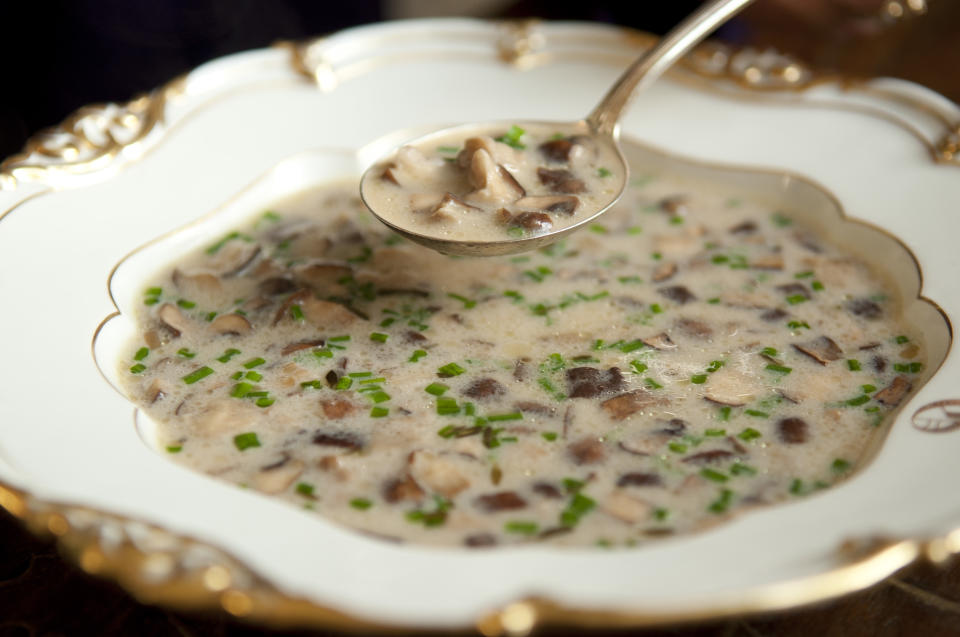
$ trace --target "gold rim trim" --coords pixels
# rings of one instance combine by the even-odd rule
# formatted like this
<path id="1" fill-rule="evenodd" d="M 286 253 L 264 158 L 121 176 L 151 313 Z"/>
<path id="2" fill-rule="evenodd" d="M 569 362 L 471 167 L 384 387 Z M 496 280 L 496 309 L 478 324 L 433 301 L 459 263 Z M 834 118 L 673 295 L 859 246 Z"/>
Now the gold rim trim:
<path id="1" fill-rule="evenodd" d="M 24 491 L 0 482 L 0 504 L 36 534 L 56 538 L 63 551 L 87 572 L 117 581 L 140 601 L 191 610 L 219 608 L 232 616 L 252 619 L 276 626 L 309 626 L 338 629 L 392 631 L 398 628 L 359 618 L 281 593 L 234 557 L 210 545 L 130 518 L 82 507 L 37 500 Z M 526 635 L 537 626 L 558 624 L 591 627 L 622 627 L 687 622 L 796 607 L 866 588 L 921 558 L 939 564 L 960 551 L 959 528 L 939 538 L 902 540 L 876 539 L 843 545 L 837 556 L 843 565 L 826 573 L 757 591 L 744 603 L 686 613 L 639 613 L 571 608 L 540 598 L 522 599 L 490 612 L 475 623 L 482 635 Z M 0 190 L 12 190 L 23 182 L 45 183 L 52 174 L 79 175 L 106 169 L 119 155 L 139 153 L 151 132 L 163 130 L 165 104 L 183 91 L 183 76 L 125 104 L 105 104 L 83 107 L 57 127 L 43 131 L 29 140 L 22 152 L 0 163 Z M 815 85 L 844 79 L 820 74 L 787 58 L 751 65 L 744 56 L 751 51 L 708 42 L 684 62 L 682 74 L 698 78 L 698 85 L 722 93 L 732 92 L 721 83 L 755 94 L 799 93 Z M 509 24 L 496 44 L 499 59 L 523 69 L 557 60 L 558 56 L 542 53 L 543 40 L 534 32 L 537 21 Z M 300 43 L 280 42 L 276 46 L 290 50 L 292 70 L 326 90 L 334 90 L 339 80 L 336 69 L 315 56 L 321 38 Z M 929 144 L 935 160 L 960 165 L 960 122 L 942 121 L 949 130 L 933 145 L 905 121 L 875 109 L 838 104 L 814 104 L 862 111 L 897 124 Z M 626 38 L 637 46 L 650 46 L 655 36 L 624 29 Z M 910 106 L 921 111 L 930 106 L 909 98 Z M 13 209 L 42 192 L 16 203 Z"/>

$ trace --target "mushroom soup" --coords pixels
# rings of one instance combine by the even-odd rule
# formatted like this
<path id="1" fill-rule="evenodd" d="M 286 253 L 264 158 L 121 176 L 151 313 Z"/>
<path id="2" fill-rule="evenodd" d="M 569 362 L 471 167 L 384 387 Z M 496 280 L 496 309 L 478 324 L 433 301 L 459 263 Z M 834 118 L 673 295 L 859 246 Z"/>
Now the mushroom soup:
<path id="1" fill-rule="evenodd" d="M 801 213 L 777 212 L 762 200 L 723 184 L 663 176 L 636 180 L 602 223 L 529 255 L 484 259 L 450 258 L 401 240 L 367 214 L 352 184 L 330 184 L 277 203 L 200 252 L 169 266 L 144 286 L 139 333 L 123 366 L 127 392 L 158 425 L 159 451 L 190 468 L 281 499 L 373 536 L 413 542 L 474 547 L 539 542 L 563 545 L 626 545 L 705 528 L 748 508 L 798 499 L 836 483 L 857 469 L 871 440 L 882 433 L 886 415 L 908 395 L 926 360 L 918 335 L 902 323 L 898 300 L 881 277 L 803 226 Z"/>
<path id="2" fill-rule="evenodd" d="M 461 131 L 445 137 L 431 137 L 417 145 L 401 147 L 394 157 L 376 166 L 362 184 L 363 196 L 367 204 L 389 223 L 422 235 L 450 240 L 497 241 L 569 227 L 593 215 L 608 205 L 619 195 L 622 176 L 613 172 L 621 163 L 613 148 L 597 143 L 587 135 L 557 133 L 557 127 L 527 130 L 514 126 L 507 130 L 474 130 L 466 138 Z"/>

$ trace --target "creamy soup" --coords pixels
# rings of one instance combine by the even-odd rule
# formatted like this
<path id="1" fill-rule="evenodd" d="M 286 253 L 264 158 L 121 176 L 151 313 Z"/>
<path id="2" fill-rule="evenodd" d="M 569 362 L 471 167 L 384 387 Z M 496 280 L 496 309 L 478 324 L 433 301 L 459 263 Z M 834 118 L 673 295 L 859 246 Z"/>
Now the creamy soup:
<path id="1" fill-rule="evenodd" d="M 557 127 L 525 129 L 515 125 L 505 130 L 474 130 L 468 135 L 458 132 L 445 137 L 433 137 L 415 146 L 404 146 L 391 158 L 374 167 L 363 183 L 363 197 L 370 207 L 393 225 L 422 235 L 449 240 L 500 241 L 562 229 L 586 219 L 611 203 L 618 196 L 624 175 L 615 174 L 621 164 L 613 149 L 582 134 L 558 132 Z"/>
<path id="2" fill-rule="evenodd" d="M 187 467 L 285 501 L 371 535 L 397 541 L 476 547 L 530 543 L 624 546 L 707 527 L 752 507 L 795 500 L 829 487 L 857 469 L 871 440 L 882 433 L 886 416 L 911 390 L 926 360 L 918 334 L 901 321 L 897 299 L 883 278 L 803 226 L 802 214 L 774 207 L 722 184 L 643 175 L 642 169 L 619 205 L 594 225 L 562 242 L 524 256 L 484 259 L 450 258 L 401 240 L 367 214 L 352 183 L 326 185 L 282 201 L 145 282 L 139 321 L 140 337 L 122 363 L 127 392 L 158 425 L 158 450 Z"/>

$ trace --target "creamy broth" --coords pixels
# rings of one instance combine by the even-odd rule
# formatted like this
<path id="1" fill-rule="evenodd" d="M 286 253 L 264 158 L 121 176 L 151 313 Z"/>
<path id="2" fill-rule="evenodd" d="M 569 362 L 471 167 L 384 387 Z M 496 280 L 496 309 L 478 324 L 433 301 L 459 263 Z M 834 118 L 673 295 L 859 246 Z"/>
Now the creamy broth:
<path id="1" fill-rule="evenodd" d="M 558 132 L 558 127 L 524 129 L 514 125 L 511 129 L 473 130 L 468 135 L 458 132 L 401 148 L 395 156 L 377 165 L 363 183 L 363 197 L 369 206 L 394 226 L 434 238 L 473 241 L 501 241 L 569 227 L 591 216 L 611 203 L 619 193 L 622 176 L 614 173 L 621 164 L 613 149 L 575 131 Z"/>
<path id="2" fill-rule="evenodd" d="M 352 183 L 326 185 L 283 201 L 146 282 L 139 322 L 141 335 L 123 364 L 127 392 L 159 426 L 159 451 L 192 469 L 281 499 L 376 537 L 422 543 L 476 547 L 536 542 L 563 545 L 627 546 L 712 525 L 748 508 L 794 500 L 830 486 L 856 470 L 886 416 L 909 393 L 925 362 L 920 336 L 902 323 L 897 299 L 881 277 L 802 225 L 802 214 L 780 211 L 724 184 L 661 177 L 635 180 L 617 207 L 588 229 L 531 255 L 486 259 L 450 258 L 401 240 L 367 214 Z"/>

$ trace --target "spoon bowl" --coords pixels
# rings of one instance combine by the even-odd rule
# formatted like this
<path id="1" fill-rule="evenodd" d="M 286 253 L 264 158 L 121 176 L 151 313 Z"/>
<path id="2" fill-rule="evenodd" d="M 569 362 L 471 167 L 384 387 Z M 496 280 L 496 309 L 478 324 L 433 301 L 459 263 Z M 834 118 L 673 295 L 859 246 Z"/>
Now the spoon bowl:
<path id="1" fill-rule="evenodd" d="M 587 118 L 572 122 L 513 121 L 462 124 L 437 130 L 413 140 L 365 170 L 359 190 L 364 203 L 374 216 L 405 238 L 442 253 L 467 256 L 497 256 L 524 252 L 542 247 L 593 222 L 619 201 L 629 179 L 627 163 L 619 146 L 619 118 L 636 91 L 652 83 L 677 60 L 721 24 L 750 4 L 754 0 L 714 0 L 705 3 L 641 56 L 621 76 Z M 580 139 L 595 157 L 603 158 L 602 183 L 590 190 L 578 179 L 576 194 L 587 190 L 584 206 L 573 190 L 555 189 L 531 197 L 506 164 L 497 159 L 493 131 L 520 131 L 516 138 L 504 133 L 497 140 L 515 148 L 524 149 L 518 138 L 527 130 L 554 131 L 565 144 Z M 404 149 L 416 154 L 423 174 L 439 175 L 438 184 L 470 184 L 475 188 L 464 197 L 445 188 L 428 192 L 416 192 L 429 181 L 419 178 L 415 169 L 403 175 L 404 187 L 410 182 L 414 187 L 405 191 L 395 173 L 405 166 L 399 158 Z M 576 179 L 565 162 L 561 168 L 539 167 L 564 179 Z M 449 150 L 457 153 L 456 157 L 428 157 L 416 149 Z M 493 234 L 479 230 L 482 223 L 489 225 L 496 220 L 507 230 Z M 442 161 L 452 162 L 462 169 L 460 178 L 451 178 Z M 516 224 L 523 215 L 535 215 L 535 223 Z M 510 199 L 497 195 L 510 194 L 522 212 L 508 208 Z M 537 152 L 531 149 L 522 161 L 533 162 Z M 531 210 L 528 206 L 535 199 L 545 207 Z M 473 143 L 473 151 L 467 152 L 464 142 Z M 472 205 L 481 198 L 488 207 Z M 511 153 L 505 146 L 498 154 Z M 448 146 L 455 139 L 457 147 Z"/>

